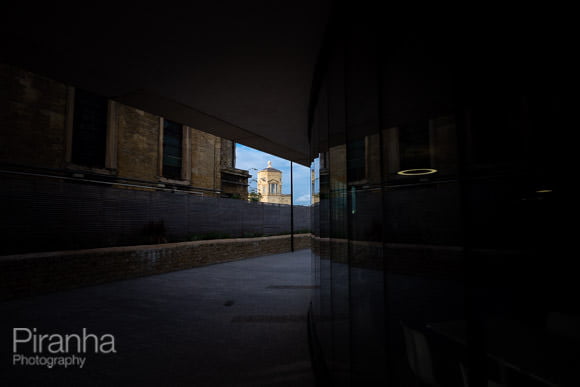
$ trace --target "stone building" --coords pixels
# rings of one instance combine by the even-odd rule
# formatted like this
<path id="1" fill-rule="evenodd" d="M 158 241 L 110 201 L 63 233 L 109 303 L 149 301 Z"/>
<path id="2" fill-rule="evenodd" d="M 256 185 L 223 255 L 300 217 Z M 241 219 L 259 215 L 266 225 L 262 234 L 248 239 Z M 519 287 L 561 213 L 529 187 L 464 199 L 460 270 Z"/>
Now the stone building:
<path id="1" fill-rule="evenodd" d="M 258 172 L 258 180 L 257 185 L 258 191 L 261 195 L 260 200 L 261 202 L 291 205 L 291 195 L 287 194 L 282 194 L 282 171 L 274 168 L 269 160 L 266 168 Z"/>
<path id="2" fill-rule="evenodd" d="M 79 182 L 108 184 L 119 188 L 145 190 L 171 190 L 195 194 L 201 196 L 247 198 L 248 172 L 235 168 L 235 143 L 164 118 L 105 98 L 10 65 L 0 65 L 0 105 L 2 109 L 0 116 L 0 162 L 3 172 L 14 175 L 72 179 Z"/>
<path id="3" fill-rule="evenodd" d="M 235 142 L 222 138 L 221 141 L 221 181 L 222 197 L 228 197 L 246 200 L 248 199 L 248 180 L 250 177 L 249 171 L 235 168 L 236 160 L 236 151 Z"/>

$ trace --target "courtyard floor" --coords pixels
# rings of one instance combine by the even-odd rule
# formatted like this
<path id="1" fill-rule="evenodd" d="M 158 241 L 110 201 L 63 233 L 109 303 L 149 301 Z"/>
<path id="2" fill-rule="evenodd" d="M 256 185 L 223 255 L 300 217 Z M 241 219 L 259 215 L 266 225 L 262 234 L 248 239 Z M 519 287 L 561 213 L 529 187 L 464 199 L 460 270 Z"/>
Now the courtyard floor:
<path id="1" fill-rule="evenodd" d="M 88 287 L 0 303 L 0 328 L 3 357 L 0 362 L 0 384 L 8 386 L 24 385 L 87 386 L 91 385 L 188 386 L 314 386 L 308 349 L 306 316 L 311 293 L 310 250 L 301 250 L 293 253 L 279 254 Z M 110 351 L 111 347 L 103 347 L 105 353 L 94 353 L 94 341 L 88 340 L 86 353 L 77 353 L 75 348 L 65 353 L 48 351 L 59 350 L 59 346 L 47 347 L 57 338 L 45 339 L 42 353 L 34 353 L 32 340 L 46 334 L 83 335 L 83 327 L 87 333 L 109 342 L 114 338 L 115 353 Z M 35 333 L 28 343 L 18 343 L 17 352 L 31 364 L 42 361 L 40 357 L 67 357 L 73 355 L 86 358 L 82 368 L 77 365 L 70 367 L 14 364 L 13 328 L 19 328 L 19 339 L 26 340 L 29 332 Z"/>

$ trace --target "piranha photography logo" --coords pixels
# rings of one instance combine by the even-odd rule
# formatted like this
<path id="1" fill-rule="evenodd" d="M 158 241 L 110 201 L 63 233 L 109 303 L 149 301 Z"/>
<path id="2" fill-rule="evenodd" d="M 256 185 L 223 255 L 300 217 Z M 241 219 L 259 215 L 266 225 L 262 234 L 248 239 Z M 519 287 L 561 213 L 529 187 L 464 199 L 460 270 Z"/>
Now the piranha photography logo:
<path id="1" fill-rule="evenodd" d="M 86 353 L 103 354 L 116 353 L 114 336 L 110 334 L 97 335 L 92 333 L 88 333 L 85 327 L 80 334 L 39 333 L 36 328 L 13 328 L 12 364 L 16 366 L 38 366 L 50 368 L 57 367 L 73 367 L 84 368 L 87 357 Z"/>

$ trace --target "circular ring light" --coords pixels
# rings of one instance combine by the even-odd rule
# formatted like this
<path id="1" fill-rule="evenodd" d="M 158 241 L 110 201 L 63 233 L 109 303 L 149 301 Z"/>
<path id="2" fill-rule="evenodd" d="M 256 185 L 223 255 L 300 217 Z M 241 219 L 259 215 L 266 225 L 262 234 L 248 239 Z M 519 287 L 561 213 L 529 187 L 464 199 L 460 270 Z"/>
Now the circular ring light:
<path id="1" fill-rule="evenodd" d="M 407 176 L 415 176 L 432 174 L 437 172 L 437 170 L 436 169 L 424 168 L 421 168 L 417 169 L 412 169 L 404 170 L 397 172 L 397 174 Z"/>

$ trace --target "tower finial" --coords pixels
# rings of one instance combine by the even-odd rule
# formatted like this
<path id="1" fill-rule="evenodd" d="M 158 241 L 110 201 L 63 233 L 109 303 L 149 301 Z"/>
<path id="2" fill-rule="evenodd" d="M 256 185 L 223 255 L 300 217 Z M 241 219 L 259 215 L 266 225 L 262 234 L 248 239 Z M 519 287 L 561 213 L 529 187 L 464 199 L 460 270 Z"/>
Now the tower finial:
<path id="1" fill-rule="evenodd" d="M 268 168 L 272 168 L 272 165 L 270 160 L 269 162 L 268 160 L 267 165 Z"/>

